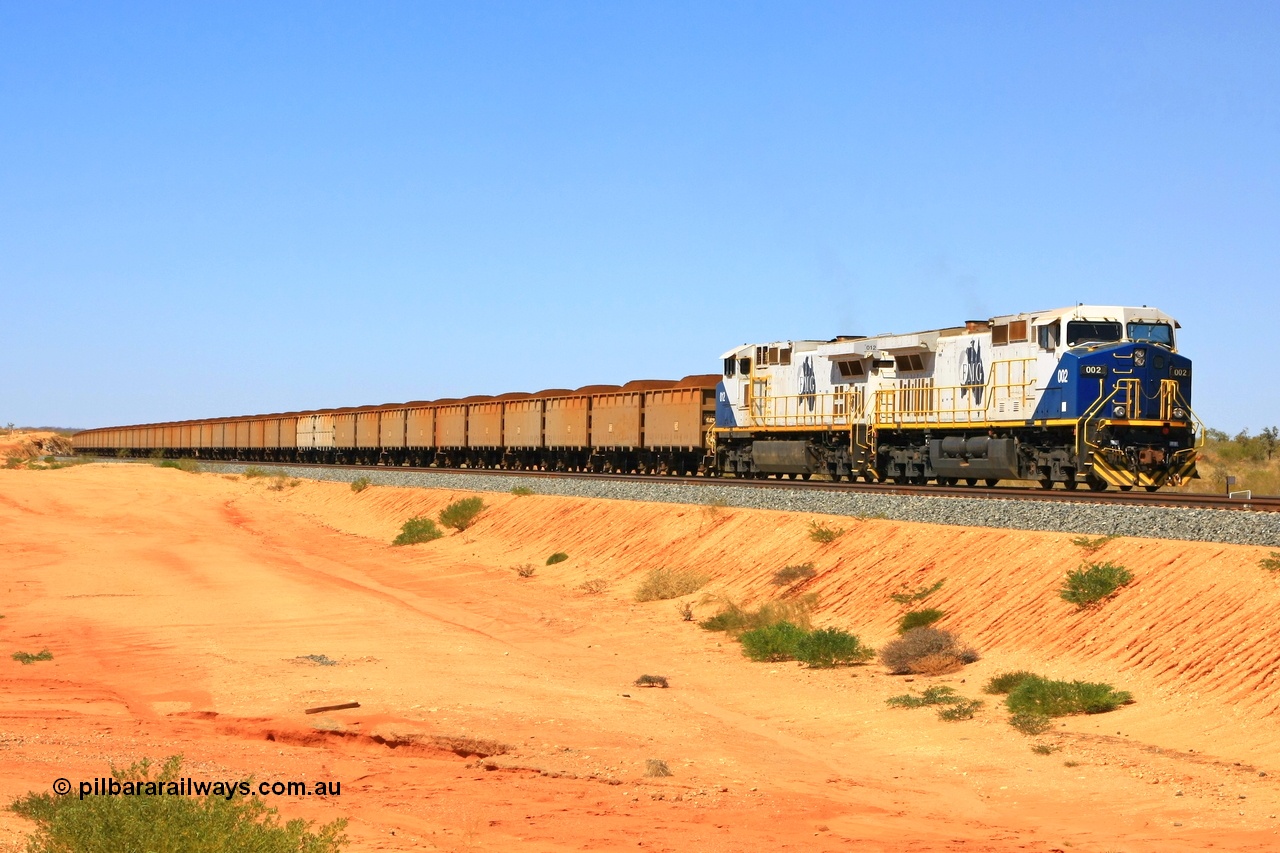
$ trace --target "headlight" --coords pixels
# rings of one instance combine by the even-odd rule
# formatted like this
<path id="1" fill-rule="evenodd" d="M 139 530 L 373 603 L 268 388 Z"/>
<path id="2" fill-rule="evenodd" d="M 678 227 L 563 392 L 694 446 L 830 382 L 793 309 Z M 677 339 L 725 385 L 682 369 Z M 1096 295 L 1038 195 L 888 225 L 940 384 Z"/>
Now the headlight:
<path id="1" fill-rule="evenodd" d="M 1113 417 L 1119 419 L 1125 417 L 1126 413 L 1126 407 L 1123 405 L 1115 405 L 1113 408 Z"/>
<path id="2" fill-rule="evenodd" d="M 1187 413 L 1185 409 L 1181 407 L 1175 407 L 1172 412 L 1173 417 L 1176 419 L 1186 419 Z"/>

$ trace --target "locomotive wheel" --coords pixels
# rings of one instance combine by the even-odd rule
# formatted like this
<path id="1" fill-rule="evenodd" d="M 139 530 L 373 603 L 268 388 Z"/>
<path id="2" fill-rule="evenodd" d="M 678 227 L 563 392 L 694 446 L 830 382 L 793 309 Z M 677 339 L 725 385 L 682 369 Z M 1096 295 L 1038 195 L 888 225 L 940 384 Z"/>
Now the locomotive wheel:
<path id="1" fill-rule="evenodd" d="M 1156 492 L 1161 487 L 1154 485 L 1149 485 L 1145 487 L 1147 492 Z"/>
<path id="2" fill-rule="evenodd" d="M 1069 491 L 1074 491 L 1079 486 L 1078 482 L 1074 479 L 1074 475 L 1069 475 L 1067 479 L 1064 482 L 1064 487 Z"/>
<path id="3" fill-rule="evenodd" d="M 996 486 L 999 482 L 999 478 L 987 478 L 985 481 L 986 487 L 992 488 Z"/>
<path id="4" fill-rule="evenodd" d="M 976 486 L 978 481 L 977 478 L 966 478 L 965 482 L 967 486 L 972 487 Z"/>
<path id="5" fill-rule="evenodd" d="M 1104 480 L 1091 476 L 1087 481 L 1088 486 L 1091 491 L 1100 492 L 1107 490 L 1109 484 Z"/>
<path id="6" fill-rule="evenodd" d="M 1119 490 L 1126 492 L 1131 491 L 1134 486 L 1127 484 L 1119 486 Z"/>
<path id="7" fill-rule="evenodd" d="M 1054 481 L 1050 478 L 1043 478 L 1038 481 L 1041 489 L 1046 490 L 1052 490 L 1054 485 Z"/>

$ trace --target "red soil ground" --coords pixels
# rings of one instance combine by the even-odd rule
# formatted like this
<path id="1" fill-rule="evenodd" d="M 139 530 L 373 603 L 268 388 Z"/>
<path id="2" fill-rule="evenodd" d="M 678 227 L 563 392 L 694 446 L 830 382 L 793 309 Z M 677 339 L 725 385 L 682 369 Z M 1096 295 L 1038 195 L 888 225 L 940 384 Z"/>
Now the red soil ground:
<path id="1" fill-rule="evenodd" d="M 1125 564 L 1137 580 L 1101 609 L 1080 613 L 1057 597 L 1055 588 L 1084 555 L 1065 535 L 828 518 L 848 533 L 825 547 L 806 537 L 810 514 L 486 494 L 487 508 L 474 528 L 432 543 L 397 549 L 388 545 L 406 517 L 433 514 L 461 493 L 310 483 L 271 492 L 265 482 L 141 466 L 96 466 L 0 474 L 0 805 L 63 777 L 78 783 L 145 756 L 185 755 L 184 774 L 203 779 L 339 781 L 340 797 L 271 797 L 284 817 L 349 818 L 350 850 L 983 851 L 1280 850 L 1280 700 L 1275 622 L 1280 580 L 1257 566 L 1269 549 L 1136 539 L 1113 539 L 1092 558 Z M 711 576 L 705 592 L 751 603 L 779 594 L 771 575 L 781 566 L 812 561 L 819 573 L 799 591 L 819 593 L 815 624 L 848 627 L 873 645 L 889 640 L 904 609 L 890 594 L 945 580 L 925 604 L 948 611 L 943 623 L 982 651 L 984 659 L 952 675 L 908 681 L 876 665 L 830 670 L 748 662 L 732 641 L 682 620 L 673 602 L 634 603 L 632 591 L 651 567 L 695 568 Z M 1029 739 L 1008 726 L 1002 705 L 979 689 L 994 673 L 1012 669 L 1111 683 L 1134 693 L 1137 703 L 1110 714 L 1062 719 L 1049 735 Z M 987 703 L 970 722 L 942 723 L 931 710 L 890 710 L 886 697 L 940 682 Z M 0 850 L 18 850 L 31 824 L 0 810 Z M 54 660 L 21 666 L 10 654 L 45 649 Z M 667 676 L 670 690 L 633 687 L 642 673 Z M 306 716 L 305 708 L 354 701 L 360 708 Z M 647 759 L 667 761 L 672 777 L 645 777 Z M 700 594 L 688 597 L 700 619 L 716 611 Z M 608 580 L 602 595 L 577 588 L 591 577 Z M 1047 756 L 1030 751 L 1036 741 L 1061 748 Z M 571 554 L 565 563 L 542 565 L 557 550 Z M 512 569 L 527 562 L 537 569 L 525 580 Z"/>

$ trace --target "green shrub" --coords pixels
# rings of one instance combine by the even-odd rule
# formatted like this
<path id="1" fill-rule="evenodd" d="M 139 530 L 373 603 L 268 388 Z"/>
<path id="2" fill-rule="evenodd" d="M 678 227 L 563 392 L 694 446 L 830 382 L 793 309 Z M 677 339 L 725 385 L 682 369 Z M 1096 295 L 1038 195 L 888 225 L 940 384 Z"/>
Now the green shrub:
<path id="1" fill-rule="evenodd" d="M 655 568 L 648 572 L 635 593 L 636 602 L 645 602 L 678 598 L 695 592 L 709 581 L 709 576 L 686 569 Z"/>
<path id="2" fill-rule="evenodd" d="M 961 721 L 971 719 L 975 716 L 976 711 L 982 707 L 984 703 L 980 700 L 974 699 L 964 699 L 948 707 L 939 709 L 938 718 L 944 721 Z"/>
<path id="3" fill-rule="evenodd" d="M 831 628 L 824 628 L 803 634 L 797 643 L 795 657 L 811 667 L 822 668 L 866 662 L 875 656 L 875 650 L 862 644 L 858 637 L 845 631 Z"/>
<path id="4" fill-rule="evenodd" d="M 1052 727 L 1051 719 L 1047 714 L 1021 712 L 1012 714 L 1009 719 L 1010 725 L 1020 732 L 1030 736 L 1042 734 Z"/>
<path id="5" fill-rule="evenodd" d="M 187 457 L 182 457 L 175 461 L 170 465 L 164 467 L 173 467 L 178 469 L 187 473 L 200 473 L 203 469 L 197 460 Z"/>
<path id="6" fill-rule="evenodd" d="M 1071 539 L 1071 544 L 1081 548 L 1088 553 L 1095 552 L 1108 543 L 1119 536 L 1115 534 L 1112 534 L 1094 538 L 1091 538 L 1082 536 Z"/>
<path id="7" fill-rule="evenodd" d="M 886 702 L 890 707 L 901 708 L 915 708 L 929 706 L 955 704 L 966 700 L 958 695 L 953 688 L 943 685 L 935 685 L 927 688 L 920 694 L 904 694 L 888 698 Z"/>
<path id="8" fill-rule="evenodd" d="M 905 592 L 892 594 L 889 599 L 903 606 L 912 604 L 922 600 L 938 590 L 943 586 L 944 580 L 940 579 L 930 586 L 921 587 L 913 592 L 907 593 Z"/>
<path id="9" fill-rule="evenodd" d="M 1041 755 L 1049 755 L 1060 750 L 1061 746 L 1060 745 L 1044 743 L 1037 743 L 1030 749 L 1035 753 Z"/>
<path id="10" fill-rule="evenodd" d="M 479 497 L 470 497 L 453 502 L 444 508 L 439 514 L 440 523 L 446 527 L 453 528 L 462 532 L 471 526 L 484 507 L 483 500 Z"/>
<path id="11" fill-rule="evenodd" d="M 248 466 L 241 474 L 247 479 L 270 476 L 270 472 L 265 469 L 255 465 L 253 466 Z"/>
<path id="12" fill-rule="evenodd" d="M 700 627 L 713 631 L 722 631 L 733 634 L 784 622 L 789 622 L 806 629 L 810 626 L 810 614 L 817 602 L 817 595 L 812 594 L 786 600 L 765 602 L 755 611 L 748 610 L 729 599 L 721 599 L 722 609 L 715 615 L 699 623 Z"/>
<path id="13" fill-rule="evenodd" d="M 898 633 L 903 634 L 912 629 L 926 627 L 941 619 L 945 615 L 944 611 L 936 609 L 927 609 L 916 611 L 911 611 L 904 615 L 899 622 Z"/>
<path id="14" fill-rule="evenodd" d="M 519 496 L 530 496 L 534 494 L 534 490 L 532 488 L 525 486 L 515 486 L 510 491 L 512 495 Z"/>
<path id="15" fill-rule="evenodd" d="M 179 790 L 181 756 L 174 756 L 166 760 L 158 773 L 152 776 L 150 763 L 145 759 L 123 770 L 111 769 L 115 781 L 143 791 L 143 796 L 57 796 L 47 793 L 30 793 L 9 805 L 12 811 L 37 825 L 26 846 L 28 853 L 219 853 L 336 853 L 346 845 L 344 818 L 312 830 L 311 823 L 298 819 L 281 824 L 276 810 L 259 797 L 238 794 L 230 798 L 221 793 L 204 796 L 146 795 L 147 791 Z"/>
<path id="16" fill-rule="evenodd" d="M 22 467 L 24 460 L 19 457 L 11 456 L 6 458 L 5 464 L 5 468 L 12 470 Z"/>
<path id="17" fill-rule="evenodd" d="M 279 472 L 271 476 L 271 482 L 267 488 L 273 491 L 282 491 L 287 487 L 292 488 L 300 485 L 301 480 L 296 478 L 291 478 L 283 472 Z"/>
<path id="18" fill-rule="evenodd" d="M 809 538 L 813 541 L 822 544 L 828 544 L 833 542 L 845 532 L 844 528 L 834 527 L 830 527 L 823 523 L 815 521 L 811 521 L 809 527 Z"/>
<path id="19" fill-rule="evenodd" d="M 883 647 L 879 652 L 880 660 L 894 674 L 911 674 L 934 675 L 955 671 L 965 664 L 971 663 L 979 659 L 978 653 L 970 647 L 963 646 L 955 635 L 947 631 L 930 627 L 922 627 L 909 630 Z"/>
<path id="20" fill-rule="evenodd" d="M 1008 708 L 1012 713 L 1037 714 L 1052 717 L 1079 714 L 1095 714 L 1113 711 L 1121 705 L 1132 703 L 1131 693 L 1116 690 L 1109 684 L 1101 683 L 1054 681 L 1038 676 L 1032 676 L 1023 680 L 1010 692 L 1005 701 Z"/>
<path id="21" fill-rule="evenodd" d="M 1026 679 L 1037 677 L 1034 673 L 1023 671 L 999 673 L 990 679 L 983 689 L 984 693 L 995 695 L 1008 694 Z"/>
<path id="22" fill-rule="evenodd" d="M 350 485 L 352 492 L 359 493 L 370 487 L 372 484 L 371 480 L 366 476 L 361 476 L 352 481 Z"/>
<path id="23" fill-rule="evenodd" d="M 546 565 L 553 565 L 568 560 L 569 558 L 568 554 L 564 552 L 556 552 L 547 558 Z"/>
<path id="24" fill-rule="evenodd" d="M 1259 563 L 1260 567 L 1272 572 L 1280 571 L 1280 552 L 1272 551 L 1269 557 L 1261 559 Z"/>
<path id="25" fill-rule="evenodd" d="M 801 628 L 789 622 L 782 622 L 768 626 L 754 629 L 741 634 L 738 638 L 747 657 L 755 661 L 781 661 L 797 659 L 799 643 L 807 633 Z"/>
<path id="26" fill-rule="evenodd" d="M 24 665 L 29 665 L 36 662 L 53 660 L 50 650 L 46 648 L 34 655 L 26 652 L 16 652 L 11 655 L 12 659 Z"/>
<path id="27" fill-rule="evenodd" d="M 787 566 L 775 572 L 771 582 L 778 586 L 788 586 L 803 580 L 807 580 L 817 575 L 813 562 L 803 564 Z"/>
<path id="28" fill-rule="evenodd" d="M 430 518 L 414 517 L 405 522 L 402 526 L 402 531 L 393 541 L 392 545 L 399 546 L 428 542 L 440 538 L 444 535 Z"/>
<path id="29" fill-rule="evenodd" d="M 1115 594 L 1117 590 L 1131 583 L 1133 579 L 1132 573 L 1120 566 L 1108 562 L 1097 564 L 1088 564 L 1070 572 L 1059 591 L 1061 598 L 1083 609 L 1100 602 Z"/>

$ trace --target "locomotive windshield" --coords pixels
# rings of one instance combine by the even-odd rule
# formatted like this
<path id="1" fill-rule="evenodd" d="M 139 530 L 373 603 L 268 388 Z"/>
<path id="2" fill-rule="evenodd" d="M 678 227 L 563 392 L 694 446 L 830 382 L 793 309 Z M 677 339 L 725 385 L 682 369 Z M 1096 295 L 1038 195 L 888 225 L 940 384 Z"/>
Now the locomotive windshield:
<path id="1" fill-rule="evenodd" d="M 1169 324 L 1163 323 L 1150 323 L 1132 322 L 1127 325 L 1128 338 L 1132 341 L 1160 344 L 1172 348 L 1172 330 Z"/>
<path id="2" fill-rule="evenodd" d="M 1067 345 L 1071 347 L 1089 343 L 1103 343 L 1120 341 L 1122 336 L 1121 324 L 1117 322 L 1072 321 L 1067 324 Z"/>

